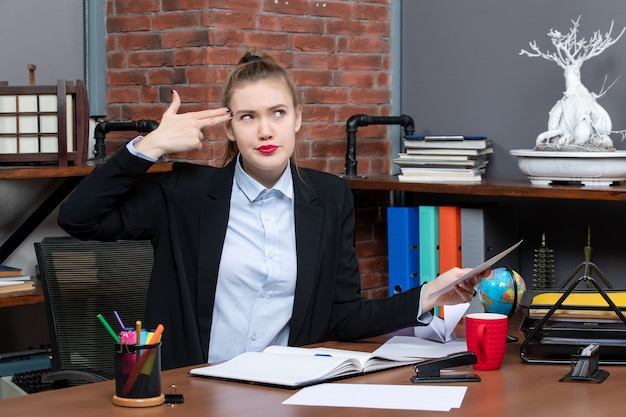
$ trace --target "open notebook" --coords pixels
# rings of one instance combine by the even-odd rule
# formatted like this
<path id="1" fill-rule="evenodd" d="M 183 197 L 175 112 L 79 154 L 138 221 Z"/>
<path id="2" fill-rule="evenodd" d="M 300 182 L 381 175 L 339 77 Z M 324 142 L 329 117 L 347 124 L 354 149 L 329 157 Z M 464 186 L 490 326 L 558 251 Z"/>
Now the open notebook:
<path id="1" fill-rule="evenodd" d="M 415 363 L 419 362 L 423 358 L 414 358 L 400 357 L 396 358 L 380 356 L 372 353 L 328 348 L 306 348 L 283 346 L 270 346 L 262 352 L 246 352 L 224 362 L 192 369 L 190 375 L 243 382 L 256 383 L 294 389 L 322 382 Z"/>

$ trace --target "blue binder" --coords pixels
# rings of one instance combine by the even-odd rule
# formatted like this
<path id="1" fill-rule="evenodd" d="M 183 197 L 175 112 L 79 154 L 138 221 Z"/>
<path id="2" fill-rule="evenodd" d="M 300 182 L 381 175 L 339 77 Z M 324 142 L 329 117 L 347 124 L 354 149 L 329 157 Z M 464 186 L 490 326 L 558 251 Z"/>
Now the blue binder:
<path id="1" fill-rule="evenodd" d="M 420 256 L 419 255 L 419 207 L 388 207 L 387 211 L 388 229 L 388 280 L 389 296 L 403 292 L 420 284 L 419 269 Z"/>

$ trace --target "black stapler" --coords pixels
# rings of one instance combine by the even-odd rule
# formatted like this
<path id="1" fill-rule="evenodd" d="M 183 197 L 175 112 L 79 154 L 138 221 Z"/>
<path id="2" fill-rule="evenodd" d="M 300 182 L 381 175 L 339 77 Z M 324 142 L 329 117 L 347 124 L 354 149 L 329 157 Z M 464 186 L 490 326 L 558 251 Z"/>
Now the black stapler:
<path id="1" fill-rule="evenodd" d="M 479 382 L 480 378 L 477 374 L 453 372 L 441 374 L 441 370 L 464 366 L 466 367 L 477 363 L 476 355 L 472 352 L 457 352 L 441 358 L 432 359 L 415 364 L 414 369 L 417 374 L 410 379 L 414 383 L 430 383 L 453 382 Z"/>

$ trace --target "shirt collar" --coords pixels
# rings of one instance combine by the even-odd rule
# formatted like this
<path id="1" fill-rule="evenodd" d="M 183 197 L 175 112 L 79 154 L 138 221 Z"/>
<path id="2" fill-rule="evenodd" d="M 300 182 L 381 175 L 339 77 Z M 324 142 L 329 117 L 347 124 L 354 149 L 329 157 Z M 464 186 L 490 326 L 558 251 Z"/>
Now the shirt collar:
<path id="1" fill-rule="evenodd" d="M 263 193 L 267 190 L 264 186 L 244 171 L 240 161 L 240 155 L 237 155 L 234 177 L 236 184 L 242 192 L 250 201 L 254 201 Z M 271 190 L 276 190 L 280 192 L 289 199 L 293 199 L 293 180 L 290 165 L 290 161 L 288 161 L 287 167 L 277 182 L 272 188 Z"/>

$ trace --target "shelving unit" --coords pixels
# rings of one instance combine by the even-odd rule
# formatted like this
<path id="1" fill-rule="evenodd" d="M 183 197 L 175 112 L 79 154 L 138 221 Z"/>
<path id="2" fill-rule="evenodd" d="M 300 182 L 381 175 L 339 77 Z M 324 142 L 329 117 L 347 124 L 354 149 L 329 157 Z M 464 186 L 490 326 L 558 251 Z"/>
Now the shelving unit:
<path id="1" fill-rule="evenodd" d="M 31 167 L 21 166 L 10 166 L 0 167 L 0 180 L 21 180 L 51 178 L 58 178 L 63 180 L 60 184 L 42 204 L 34 210 L 32 214 L 0 245 L 0 264 L 4 261 L 24 240 L 60 203 L 74 188 L 81 180 L 95 169 L 96 165 L 84 165 L 80 166 L 35 166 Z M 0 308 L 31 304 L 44 303 L 43 294 L 39 285 L 34 290 L 0 295 Z M 172 166 L 171 162 L 155 163 L 148 173 L 168 172 Z"/>
<path id="2" fill-rule="evenodd" d="M 572 272 L 575 266 L 583 260 L 583 250 L 587 242 L 587 231 L 590 226 L 594 260 L 616 288 L 626 288 L 623 272 L 624 262 L 621 236 L 626 233 L 626 223 L 623 215 L 626 199 L 626 186 L 593 187 L 566 184 L 537 186 L 526 180 L 485 180 L 477 184 L 413 183 L 398 181 L 394 175 L 360 178 L 346 178 L 355 193 L 357 208 L 380 208 L 388 204 L 400 206 L 433 205 L 453 205 L 469 207 L 502 207 L 511 213 L 511 221 L 517 222 L 518 236 L 511 238 L 511 244 L 521 237 L 525 243 L 510 262 L 518 263 L 519 271 L 529 284 L 533 278 L 533 251 L 541 244 L 541 236 L 545 232 L 551 249 L 556 249 L 557 283 Z"/>
<path id="3" fill-rule="evenodd" d="M 626 202 L 626 186 L 622 185 L 608 187 L 596 188 L 574 185 L 535 186 L 524 180 L 517 181 L 513 180 L 502 181 L 486 180 L 479 184 L 440 184 L 399 182 L 395 176 L 377 176 L 365 178 L 352 178 L 347 180 L 353 190 L 370 191 L 394 191 L 412 193 L 425 197 L 434 196 L 441 198 L 452 196 L 456 198 L 470 198 L 482 200 L 493 198 L 574 200 L 602 201 L 607 202 Z M 82 178 L 92 172 L 96 165 L 87 165 L 83 166 L 61 167 L 0 167 L 0 180 L 12 180 L 46 178 L 64 178 L 65 180 L 53 194 L 60 192 L 65 197 Z M 36 289 L 28 294 L 17 294 L 0 297 L 0 307 L 44 302 L 40 290 Z M 33 230 L 37 225 L 36 219 L 29 218 L 20 228 L 21 232 L 15 232 L 21 236 L 29 229 Z M 172 163 L 158 163 L 153 166 L 149 173 L 168 172 L 171 168 Z M 7 252 L 19 237 L 15 234 L 0 246 L 0 253 Z M 53 203 L 43 203 L 41 207 L 50 206 L 50 211 L 57 206 Z M 57 195 L 54 200 L 60 199 Z"/>

